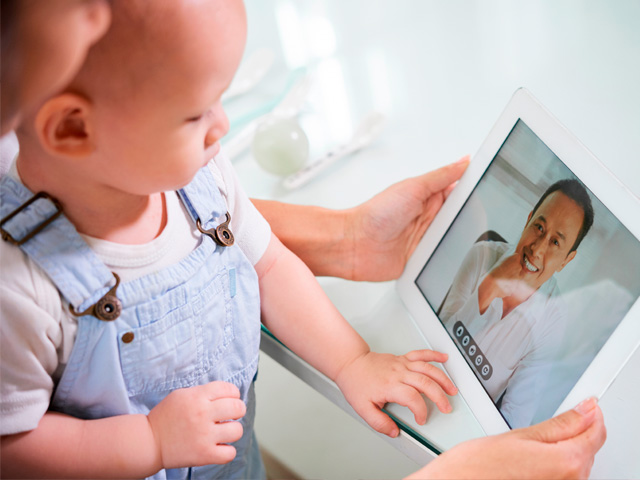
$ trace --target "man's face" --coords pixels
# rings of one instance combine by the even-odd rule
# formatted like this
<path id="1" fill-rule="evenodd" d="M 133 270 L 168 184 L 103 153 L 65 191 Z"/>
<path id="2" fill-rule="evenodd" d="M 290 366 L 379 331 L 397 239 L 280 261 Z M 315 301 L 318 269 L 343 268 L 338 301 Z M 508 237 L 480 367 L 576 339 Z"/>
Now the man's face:
<path id="1" fill-rule="evenodd" d="M 14 21 L 15 32 L 6 48 L 3 46 L 1 99 L 2 103 L 2 135 L 17 126 L 21 115 L 35 108 L 50 95 L 64 87 L 79 69 L 90 46 L 104 34 L 110 23 L 110 9 L 106 0 L 19 0 Z"/>
<path id="2" fill-rule="evenodd" d="M 584 217 L 584 212 L 578 204 L 559 190 L 547 196 L 535 212 L 530 213 L 528 220 L 516 248 L 516 252 L 519 256 L 524 280 L 531 288 L 537 289 L 549 279 L 554 273 L 559 271 L 575 257 L 576 251 L 569 253 L 576 240 L 582 225 Z"/>

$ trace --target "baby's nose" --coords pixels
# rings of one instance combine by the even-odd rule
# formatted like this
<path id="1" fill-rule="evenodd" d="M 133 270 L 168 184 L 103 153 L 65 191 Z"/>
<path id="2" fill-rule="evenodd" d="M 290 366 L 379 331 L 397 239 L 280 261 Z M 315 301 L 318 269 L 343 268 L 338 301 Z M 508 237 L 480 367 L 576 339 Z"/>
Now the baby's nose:
<path id="1" fill-rule="evenodd" d="M 218 138 L 213 129 L 209 129 L 205 137 L 204 147 L 207 149 L 218 141 Z"/>
<path id="2" fill-rule="evenodd" d="M 229 121 L 227 116 L 223 109 L 221 107 L 214 109 L 213 116 L 214 114 L 214 121 L 213 123 L 207 132 L 205 139 L 205 148 L 207 148 L 215 143 L 225 136 L 229 130 Z"/>

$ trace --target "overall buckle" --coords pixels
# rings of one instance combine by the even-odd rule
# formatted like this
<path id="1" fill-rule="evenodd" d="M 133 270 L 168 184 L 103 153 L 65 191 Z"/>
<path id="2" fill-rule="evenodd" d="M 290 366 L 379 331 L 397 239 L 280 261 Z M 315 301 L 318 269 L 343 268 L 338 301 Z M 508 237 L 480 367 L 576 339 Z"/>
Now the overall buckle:
<path id="1" fill-rule="evenodd" d="M 82 312 L 77 312 L 73 306 L 69 304 L 69 310 L 74 316 L 79 317 L 87 315 L 91 315 L 102 321 L 112 321 L 117 319 L 120 315 L 122 311 L 122 302 L 117 298 L 116 293 L 118 287 L 120 283 L 120 278 L 116 273 L 112 272 L 116 282 L 115 286 L 110 289 L 105 295 L 94 304 Z"/>
<path id="2" fill-rule="evenodd" d="M 57 200 L 45 192 L 41 191 L 36 194 L 0 221 L 0 233 L 3 240 L 19 246 L 28 241 L 51 223 L 62 214 L 62 207 L 58 200 Z M 4 224 L 30 205 L 40 199 L 45 199 L 51 202 L 55 206 L 56 210 L 53 215 L 42 222 L 20 239 L 16 239 L 2 227 Z"/>
<path id="3" fill-rule="evenodd" d="M 207 230 L 203 228 L 199 219 L 196 221 L 196 225 L 199 231 L 203 234 L 207 235 L 213 239 L 217 244 L 223 247 L 228 247 L 234 245 L 234 236 L 229 228 L 229 224 L 231 219 L 230 215 L 227 211 L 226 216 L 226 221 L 216 227 L 211 229 Z"/>

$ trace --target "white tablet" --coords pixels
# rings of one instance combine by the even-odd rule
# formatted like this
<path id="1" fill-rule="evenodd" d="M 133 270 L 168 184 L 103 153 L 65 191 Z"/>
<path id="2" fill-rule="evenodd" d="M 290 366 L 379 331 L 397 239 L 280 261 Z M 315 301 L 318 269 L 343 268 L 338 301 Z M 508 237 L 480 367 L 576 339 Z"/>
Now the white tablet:
<path id="1" fill-rule="evenodd" d="M 445 368 L 487 435 L 536 423 L 571 408 L 589 396 L 601 397 L 640 342 L 640 202 L 525 89 L 518 89 L 414 252 L 397 284 L 400 295 L 431 348 L 450 354 Z"/>

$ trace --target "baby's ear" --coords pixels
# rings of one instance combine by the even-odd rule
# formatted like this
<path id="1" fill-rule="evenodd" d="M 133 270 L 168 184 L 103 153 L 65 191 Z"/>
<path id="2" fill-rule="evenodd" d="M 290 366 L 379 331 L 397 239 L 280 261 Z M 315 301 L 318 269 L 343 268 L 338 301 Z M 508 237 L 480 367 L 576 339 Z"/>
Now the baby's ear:
<path id="1" fill-rule="evenodd" d="M 95 149 L 95 140 L 91 121 L 93 106 L 87 99 L 79 95 L 71 93 L 64 93 L 53 97 L 45 102 L 36 115 L 34 125 L 43 149 L 50 155 L 77 158 L 82 158 L 92 153 Z"/>

